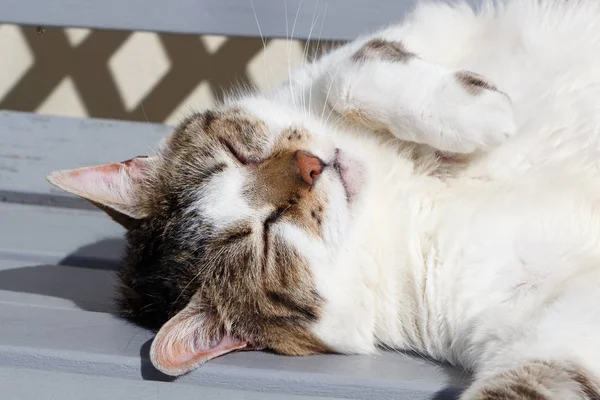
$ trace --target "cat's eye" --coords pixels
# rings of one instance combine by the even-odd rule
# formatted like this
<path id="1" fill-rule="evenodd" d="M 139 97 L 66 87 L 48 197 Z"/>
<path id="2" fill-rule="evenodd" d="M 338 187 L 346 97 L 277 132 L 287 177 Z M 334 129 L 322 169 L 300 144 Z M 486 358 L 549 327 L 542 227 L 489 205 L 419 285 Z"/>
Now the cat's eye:
<path id="1" fill-rule="evenodd" d="M 267 217 L 263 224 L 264 228 L 263 230 L 264 250 L 264 254 L 267 254 L 269 251 L 269 241 L 268 237 L 270 225 L 277 221 L 284 213 L 289 207 L 285 208 L 279 207 L 272 213 Z"/>
<path id="2" fill-rule="evenodd" d="M 258 157 L 245 155 L 241 152 L 227 140 L 220 140 L 223 145 L 235 159 L 244 165 L 255 165 L 259 163 Z"/>

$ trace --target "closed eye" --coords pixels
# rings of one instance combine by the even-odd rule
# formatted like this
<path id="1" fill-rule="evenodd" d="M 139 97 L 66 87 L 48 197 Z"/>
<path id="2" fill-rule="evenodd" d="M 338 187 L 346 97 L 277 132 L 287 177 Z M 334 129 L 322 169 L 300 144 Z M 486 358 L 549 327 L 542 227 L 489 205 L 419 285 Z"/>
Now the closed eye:
<path id="1" fill-rule="evenodd" d="M 268 236 L 269 230 L 271 225 L 277 221 L 292 205 L 288 205 L 285 207 L 280 207 L 275 210 L 272 214 L 270 214 L 264 222 L 263 225 L 264 255 L 266 256 L 268 252 L 268 248 L 269 240 Z"/>
<path id="2" fill-rule="evenodd" d="M 223 145 L 236 160 L 245 165 L 251 165 L 258 164 L 259 161 L 258 158 L 251 156 L 247 157 L 237 150 L 229 141 L 222 139 L 221 142 Z"/>
<path id="3" fill-rule="evenodd" d="M 265 221 L 264 223 L 265 227 L 267 227 L 271 224 L 278 220 L 281 216 L 289 207 L 289 206 L 285 208 L 281 207 L 276 210 L 271 214 L 269 216 Z"/>

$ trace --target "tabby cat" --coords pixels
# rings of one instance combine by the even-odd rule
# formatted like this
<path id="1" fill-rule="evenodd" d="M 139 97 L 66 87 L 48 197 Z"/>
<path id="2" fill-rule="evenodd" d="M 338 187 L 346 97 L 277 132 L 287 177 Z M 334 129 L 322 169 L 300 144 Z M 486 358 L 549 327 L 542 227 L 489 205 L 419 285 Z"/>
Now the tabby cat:
<path id="1" fill-rule="evenodd" d="M 128 247 L 120 275 L 120 305 L 123 315 L 147 327 L 160 328 L 151 348 L 152 363 L 165 374 L 180 375 L 213 358 L 234 350 L 267 348 L 288 356 L 327 352 L 370 354 L 380 347 L 414 351 L 473 371 L 475 380 L 462 399 L 600 399 L 600 2 L 589 0 L 572 1 L 516 0 L 474 9 L 464 4 L 423 3 L 402 23 L 342 46 L 290 75 L 289 80 L 268 94 L 247 93 L 230 98 L 214 109 L 189 116 L 166 138 L 155 154 L 123 162 L 51 173 L 48 178 L 56 186 L 94 202 L 127 228 Z"/>

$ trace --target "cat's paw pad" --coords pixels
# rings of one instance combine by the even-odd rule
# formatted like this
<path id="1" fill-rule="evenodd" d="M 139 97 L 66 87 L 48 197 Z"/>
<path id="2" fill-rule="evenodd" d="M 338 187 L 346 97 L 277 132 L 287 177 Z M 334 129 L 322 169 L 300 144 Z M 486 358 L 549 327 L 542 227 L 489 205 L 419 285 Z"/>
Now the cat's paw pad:
<path id="1" fill-rule="evenodd" d="M 461 71 L 455 73 L 451 82 L 447 82 L 435 95 L 434 104 L 439 113 L 441 143 L 439 145 L 442 150 L 461 153 L 468 153 L 478 150 L 487 150 L 497 146 L 516 133 L 517 129 L 515 124 L 512 103 L 508 95 L 498 89 L 484 78 L 474 73 Z"/>

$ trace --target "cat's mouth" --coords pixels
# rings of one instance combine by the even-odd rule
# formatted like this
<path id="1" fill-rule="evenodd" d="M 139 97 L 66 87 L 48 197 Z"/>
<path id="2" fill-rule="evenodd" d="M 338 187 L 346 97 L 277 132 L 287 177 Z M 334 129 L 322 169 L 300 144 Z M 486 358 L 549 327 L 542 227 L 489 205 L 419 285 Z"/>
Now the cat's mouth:
<path id="1" fill-rule="evenodd" d="M 336 147 L 334 160 L 331 164 L 332 166 L 338 174 L 345 191 L 348 202 L 351 203 L 355 200 L 359 193 L 364 179 L 363 172 L 363 168 L 361 164 L 353 158 L 349 157 L 342 151 Z"/>

